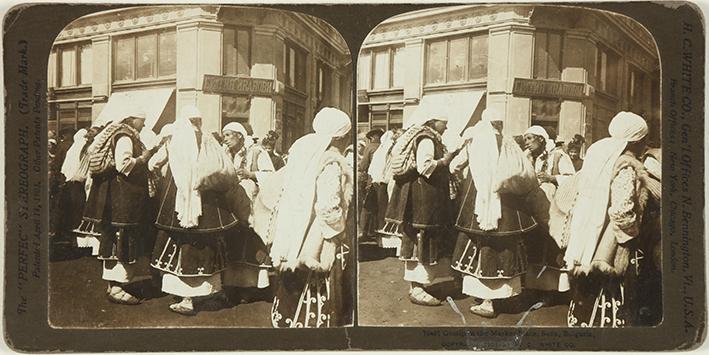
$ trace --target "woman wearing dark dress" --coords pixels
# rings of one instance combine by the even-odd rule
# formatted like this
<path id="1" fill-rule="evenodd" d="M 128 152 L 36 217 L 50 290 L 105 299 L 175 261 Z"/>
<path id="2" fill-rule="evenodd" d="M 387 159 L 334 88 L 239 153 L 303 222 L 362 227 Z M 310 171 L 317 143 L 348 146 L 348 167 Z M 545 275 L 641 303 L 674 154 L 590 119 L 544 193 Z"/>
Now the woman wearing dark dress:
<path id="1" fill-rule="evenodd" d="M 532 165 L 523 157 L 522 152 L 514 141 L 502 137 L 502 120 L 504 116 L 493 109 L 486 109 L 483 113 L 481 122 L 464 133 L 467 144 L 462 159 L 454 160 L 454 170 L 467 166 L 467 175 L 458 194 L 455 226 L 459 233 L 453 255 L 451 267 L 463 275 L 462 293 L 481 299 L 482 303 L 469 307 L 472 313 L 485 317 L 495 317 L 497 313 L 493 300 L 512 298 L 522 293 L 523 279 L 527 269 L 527 256 L 524 238 L 526 234 L 537 226 L 536 220 L 524 212 L 524 195 L 515 193 L 499 191 L 496 185 L 498 177 L 498 163 L 502 149 L 511 149 L 525 163 L 530 164 L 527 168 L 531 173 Z M 537 182 L 531 174 L 525 184 L 531 186 Z"/>
<path id="2" fill-rule="evenodd" d="M 194 315 L 198 310 L 199 302 L 222 291 L 221 274 L 225 267 L 225 234 L 237 226 L 238 220 L 234 212 L 233 191 L 239 188 L 235 170 L 221 147 L 211 134 L 203 134 L 201 127 L 201 114 L 194 106 L 183 109 L 183 114 L 167 132 L 170 137 L 168 142 L 151 161 L 151 170 L 157 170 L 167 163 L 167 170 L 160 193 L 160 205 L 155 225 L 159 230 L 150 265 L 162 273 L 162 291 L 180 297 L 181 301 L 170 305 L 169 310 L 185 315 Z"/>
<path id="3" fill-rule="evenodd" d="M 409 300 L 415 304 L 430 306 L 439 306 L 443 302 L 429 292 L 430 286 L 450 276 L 450 259 L 453 241 L 449 234 L 451 210 L 449 164 L 454 155 L 446 150 L 440 135 L 447 129 L 447 116 L 421 114 L 397 141 L 392 154 L 395 184 L 387 208 L 386 221 L 396 225 L 396 230 L 402 232 L 400 258 L 404 263 L 404 280 L 410 283 Z M 407 167 L 399 167 L 397 161 L 402 161 L 401 157 L 410 157 L 411 165 Z"/>

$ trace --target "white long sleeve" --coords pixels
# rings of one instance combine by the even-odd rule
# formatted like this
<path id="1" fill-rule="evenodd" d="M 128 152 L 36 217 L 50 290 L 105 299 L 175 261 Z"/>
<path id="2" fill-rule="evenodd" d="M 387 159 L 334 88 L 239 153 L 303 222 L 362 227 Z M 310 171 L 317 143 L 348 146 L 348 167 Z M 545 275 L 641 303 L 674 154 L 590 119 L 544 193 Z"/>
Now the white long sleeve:
<path id="1" fill-rule="evenodd" d="M 120 173 L 127 176 L 131 173 L 136 163 L 136 158 L 133 157 L 133 145 L 132 141 L 129 137 L 123 136 L 116 143 L 114 154 L 115 161 L 116 165 L 116 170 Z"/>
<path id="2" fill-rule="evenodd" d="M 416 153 L 416 163 L 417 171 L 422 175 L 427 178 L 431 176 L 435 170 L 437 166 L 437 162 L 434 158 L 434 144 L 432 140 L 428 138 L 423 138 L 419 143 Z"/>

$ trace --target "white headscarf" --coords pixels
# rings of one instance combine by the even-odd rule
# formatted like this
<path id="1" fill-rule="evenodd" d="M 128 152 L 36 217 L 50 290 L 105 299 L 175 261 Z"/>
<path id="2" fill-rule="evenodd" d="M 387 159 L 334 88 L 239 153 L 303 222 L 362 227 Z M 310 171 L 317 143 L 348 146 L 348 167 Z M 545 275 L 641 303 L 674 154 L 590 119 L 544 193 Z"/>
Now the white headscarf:
<path id="1" fill-rule="evenodd" d="M 87 131 L 86 129 L 82 128 L 75 133 L 73 137 L 73 143 L 66 153 L 66 156 L 61 168 L 61 172 L 67 180 L 72 180 L 75 176 L 81 164 L 81 152 L 87 141 L 86 137 Z"/>
<path id="2" fill-rule="evenodd" d="M 282 194 L 278 207 L 278 214 L 273 227 L 274 234 L 271 255 L 274 267 L 293 270 L 303 261 L 299 259 L 301 248 L 313 219 L 316 181 L 322 167 L 322 159 L 333 138 L 345 136 L 351 130 L 351 120 L 347 114 L 335 108 L 325 107 L 316 114 L 312 125 L 314 132 L 298 139 L 290 148 L 287 163 L 283 169 L 284 181 Z"/>
<path id="3" fill-rule="evenodd" d="M 243 125 L 237 122 L 231 122 L 229 123 L 223 127 L 222 132 L 223 133 L 226 131 L 231 131 L 236 132 L 241 134 L 245 141 L 247 139 L 248 135 L 247 131 Z"/>
<path id="4" fill-rule="evenodd" d="M 371 177 L 374 183 L 382 183 L 386 182 L 384 177 L 385 173 L 387 153 L 388 153 L 393 143 L 393 131 L 386 131 L 382 136 L 380 141 L 380 145 L 374 153 L 372 159 L 371 163 L 368 169 L 368 173 Z"/>
<path id="5" fill-rule="evenodd" d="M 146 119 L 146 114 L 142 109 L 135 107 L 131 107 L 128 112 L 122 115 L 117 115 L 112 118 L 107 124 L 107 126 L 120 124 L 129 118 L 135 118 Z M 98 144 L 101 142 L 105 142 L 109 135 L 114 133 L 115 131 L 111 129 L 104 129 L 95 137 L 93 143 L 89 148 L 90 152 L 96 148 L 94 144 Z M 138 132 L 139 134 L 142 132 Z"/>
<path id="6" fill-rule="evenodd" d="M 495 189 L 495 186 L 499 156 L 499 150 L 497 145 L 496 132 L 491 123 L 493 121 L 502 121 L 504 116 L 494 108 L 486 108 L 483 112 L 481 121 L 476 124 L 473 128 L 465 131 L 463 135 L 464 140 L 472 139 L 467 146 L 468 159 L 470 172 L 477 191 L 475 202 L 475 214 L 480 228 L 485 231 L 495 230 L 498 226 L 498 222 L 501 217 L 501 203 L 499 195 Z"/>
<path id="7" fill-rule="evenodd" d="M 564 259 L 569 267 L 579 264 L 582 269 L 588 270 L 605 223 L 608 206 L 610 187 L 616 162 L 619 157 L 625 150 L 629 142 L 636 142 L 645 137 L 648 132 L 648 126 L 643 118 L 631 112 L 620 112 L 612 120 L 608 129 L 610 137 L 602 139 L 590 146 L 586 155 L 583 166 L 579 173 L 579 190 L 576 202 L 572 211 L 570 230 L 570 237 Z"/>
<path id="8" fill-rule="evenodd" d="M 167 146 L 169 166 L 171 170 L 176 187 L 175 211 L 177 215 L 180 227 L 189 228 L 197 226 L 202 212 L 201 196 L 197 189 L 198 179 L 198 163 L 199 149 L 196 135 L 203 133 L 197 132 L 194 125 L 190 122 L 190 118 L 202 116 L 195 106 L 188 109 L 183 109 L 182 115 L 168 128 L 162 131 L 172 136 Z"/>
<path id="9" fill-rule="evenodd" d="M 434 108 L 430 107 L 423 107 L 419 106 L 414 112 L 412 116 L 406 123 L 403 128 L 406 129 L 416 125 L 422 125 L 431 120 L 448 121 L 448 117 L 446 114 L 434 111 Z"/>
<path id="10" fill-rule="evenodd" d="M 555 144 L 554 140 L 550 139 L 549 135 L 543 127 L 536 125 L 530 127 L 524 132 L 525 136 L 527 134 L 532 134 L 537 136 L 541 136 L 545 141 L 545 150 L 548 152 L 555 148 L 556 144 Z"/>

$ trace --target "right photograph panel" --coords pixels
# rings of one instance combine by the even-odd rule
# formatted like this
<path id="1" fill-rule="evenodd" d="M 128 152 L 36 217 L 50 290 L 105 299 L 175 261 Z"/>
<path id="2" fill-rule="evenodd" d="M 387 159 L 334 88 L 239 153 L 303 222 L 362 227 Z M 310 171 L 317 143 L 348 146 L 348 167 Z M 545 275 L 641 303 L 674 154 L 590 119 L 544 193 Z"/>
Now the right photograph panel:
<path id="1" fill-rule="evenodd" d="M 433 8 L 397 15 L 382 22 L 366 38 L 357 58 L 358 202 L 358 324 L 364 326 L 467 326 L 621 327 L 654 326 L 662 322 L 661 257 L 661 125 L 660 60 L 654 39 L 640 23 L 621 15 L 578 7 L 531 5 L 476 5 Z"/>

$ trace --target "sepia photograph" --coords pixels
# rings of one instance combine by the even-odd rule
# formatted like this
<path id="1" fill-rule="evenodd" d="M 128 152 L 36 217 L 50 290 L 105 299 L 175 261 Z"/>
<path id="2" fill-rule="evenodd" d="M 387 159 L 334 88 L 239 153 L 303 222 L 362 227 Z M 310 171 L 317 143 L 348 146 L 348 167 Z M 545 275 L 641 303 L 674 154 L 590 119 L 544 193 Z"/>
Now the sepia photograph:
<path id="1" fill-rule="evenodd" d="M 360 326 L 483 326 L 622 327 L 658 325 L 662 319 L 661 184 L 661 142 L 660 61 L 654 39 L 643 26 L 628 17 L 593 9 L 539 5 L 469 5 L 432 8 L 400 14 L 384 20 L 370 32 L 360 49 L 357 62 L 358 200 L 358 316 Z"/>
<path id="2" fill-rule="evenodd" d="M 2 329 L 6 351 L 22 353 L 70 352 L 377 351 L 687 351 L 705 347 L 707 324 L 705 169 L 705 65 L 706 53 L 705 12 L 696 2 L 539 2 L 379 3 L 310 1 L 306 3 L 250 2 L 169 4 L 148 0 L 130 4 L 10 0 L 3 9 L 4 206 Z"/>
<path id="3" fill-rule="evenodd" d="M 56 328 L 185 327 L 189 326 L 311 328 L 346 326 L 353 323 L 354 273 L 350 239 L 354 241 L 354 155 L 346 156 L 352 145 L 353 68 L 349 48 L 335 28 L 319 18 L 295 12 L 261 8 L 207 5 L 177 6 L 138 6 L 94 13 L 77 19 L 59 32 L 48 59 L 49 244 L 49 323 Z"/>

